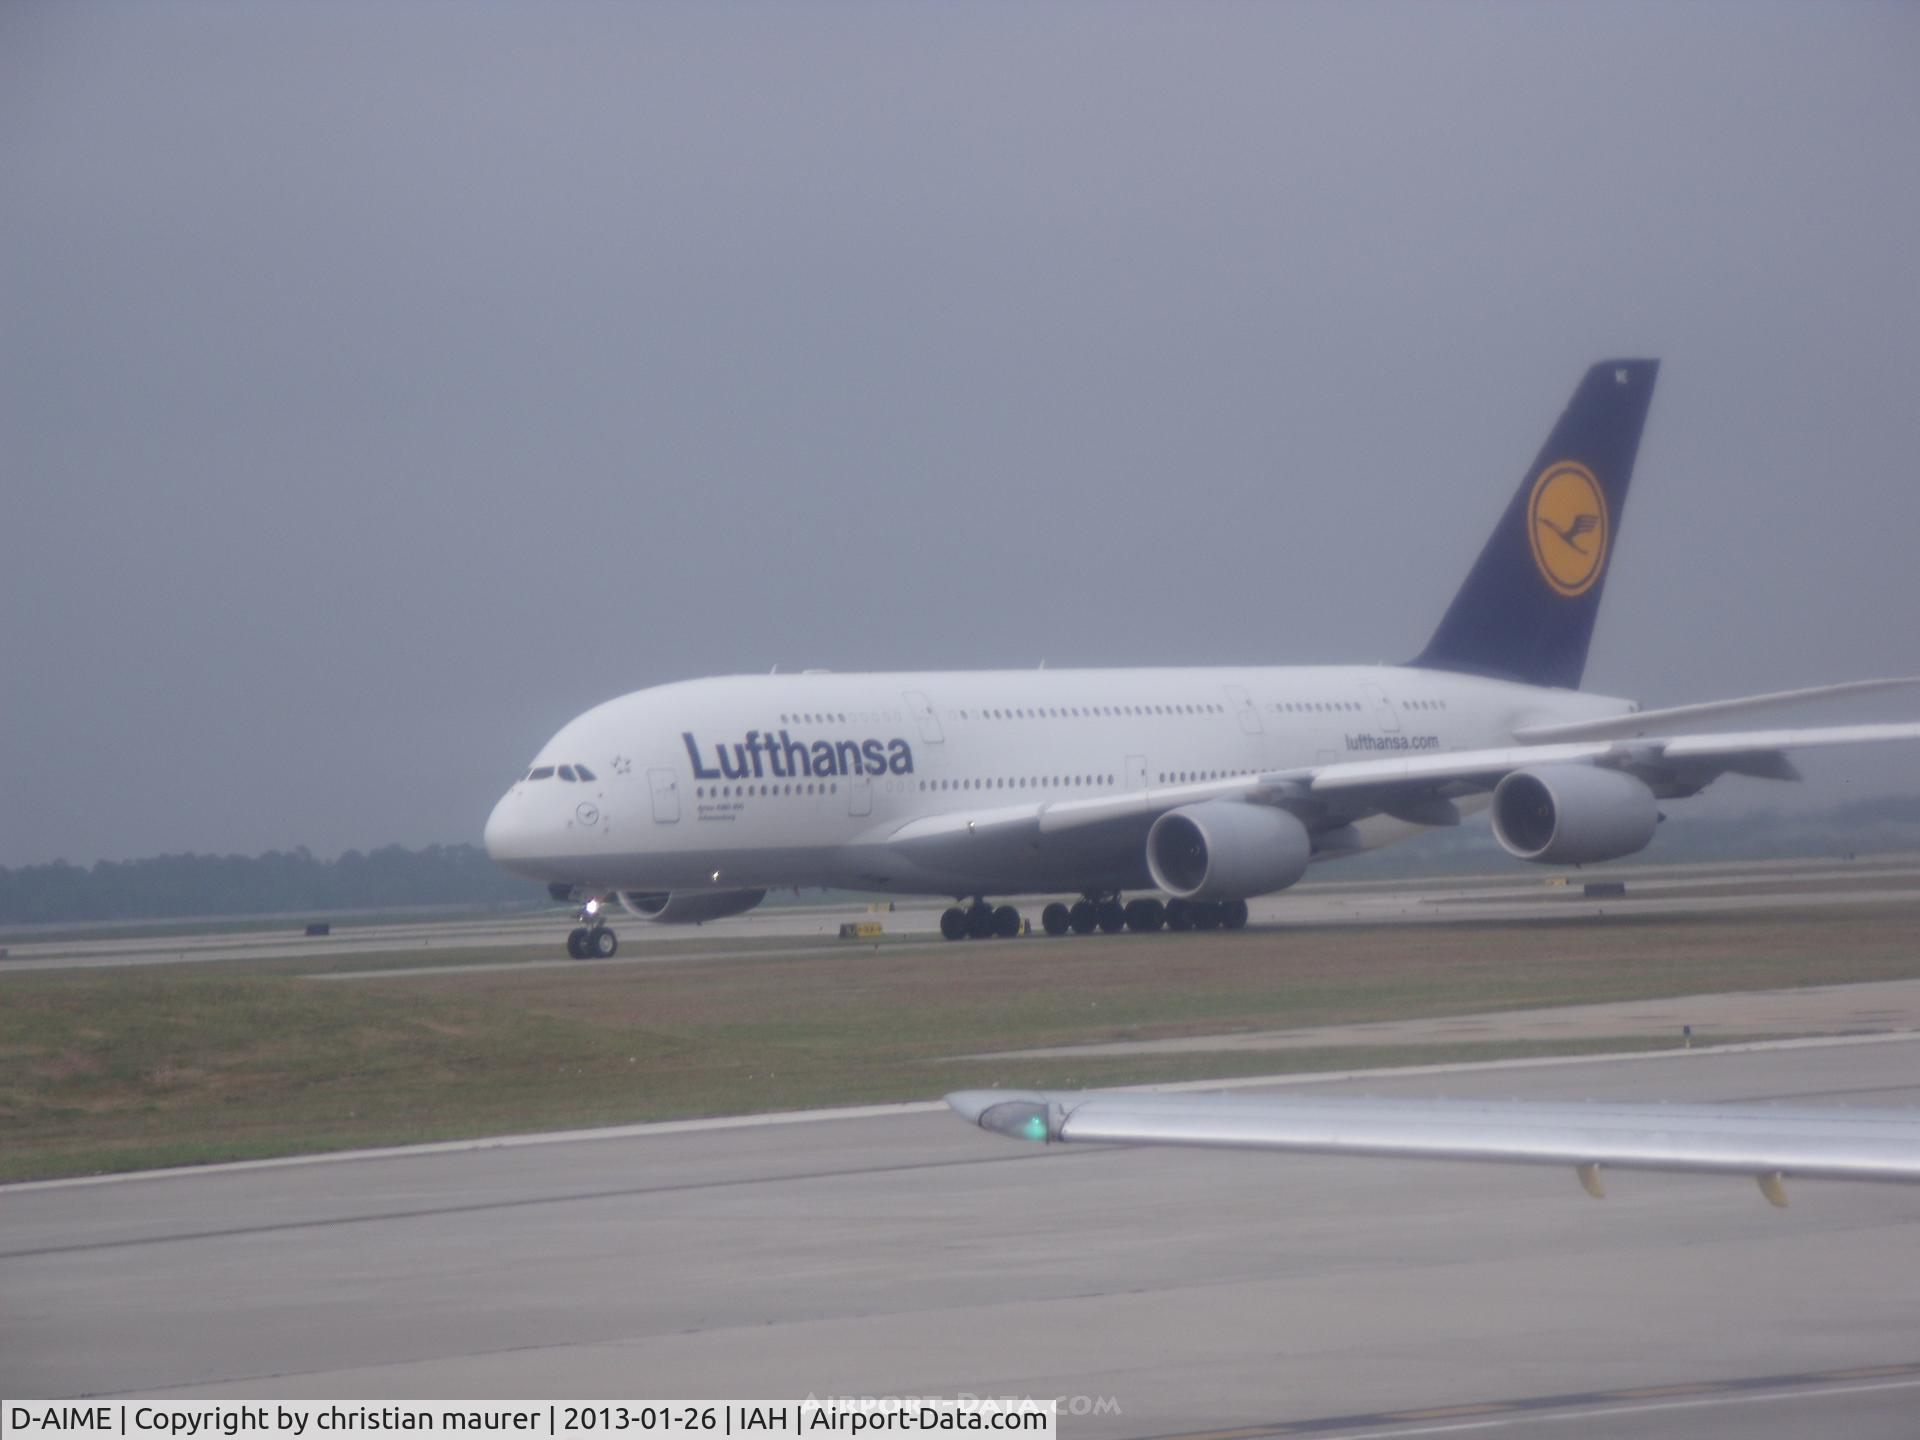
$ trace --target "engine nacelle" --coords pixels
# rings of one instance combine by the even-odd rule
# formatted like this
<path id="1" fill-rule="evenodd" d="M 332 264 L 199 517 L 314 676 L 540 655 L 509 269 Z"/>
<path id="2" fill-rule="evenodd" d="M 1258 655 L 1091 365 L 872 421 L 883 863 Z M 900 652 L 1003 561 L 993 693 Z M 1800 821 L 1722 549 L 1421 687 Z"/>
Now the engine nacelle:
<path id="1" fill-rule="evenodd" d="M 1149 831 L 1145 848 L 1149 871 L 1156 885 L 1171 895 L 1188 900 L 1238 900 L 1266 894 L 1291 886 L 1305 873 L 1313 846 L 1302 822 L 1288 811 L 1231 800 L 1213 800 L 1174 809 L 1158 817 Z"/>
<path id="2" fill-rule="evenodd" d="M 1514 857 L 1537 863 L 1571 865 L 1619 858 L 1642 850 L 1652 839 L 1659 818 L 1655 794 L 1643 783 L 1630 775 L 1585 764 L 1541 766 L 1509 773 L 1497 784 L 1492 801 L 1492 826 L 1499 843 Z"/>
<path id="3" fill-rule="evenodd" d="M 659 892 L 619 891 L 618 898 L 622 907 L 635 916 L 655 923 L 670 924 L 698 923 L 742 913 L 754 907 L 764 899 L 767 892 L 763 889 L 663 893 Z"/>

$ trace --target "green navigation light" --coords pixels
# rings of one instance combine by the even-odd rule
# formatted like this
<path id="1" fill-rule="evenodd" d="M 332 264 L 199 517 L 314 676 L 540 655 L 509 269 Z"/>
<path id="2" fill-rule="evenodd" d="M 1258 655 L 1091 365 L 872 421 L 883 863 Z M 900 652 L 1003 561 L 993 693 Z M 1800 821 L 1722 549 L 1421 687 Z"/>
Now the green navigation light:
<path id="1" fill-rule="evenodd" d="M 990 1106 L 980 1114 L 978 1121 L 982 1128 L 1012 1138 L 1030 1141 L 1047 1142 L 1054 1138 L 1046 1104 L 1040 1100 L 1014 1099 Z"/>

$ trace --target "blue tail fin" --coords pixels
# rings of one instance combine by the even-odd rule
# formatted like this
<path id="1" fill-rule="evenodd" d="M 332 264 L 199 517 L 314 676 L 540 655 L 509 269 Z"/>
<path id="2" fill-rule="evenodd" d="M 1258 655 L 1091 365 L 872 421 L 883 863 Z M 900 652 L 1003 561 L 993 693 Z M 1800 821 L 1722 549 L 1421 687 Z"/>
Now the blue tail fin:
<path id="1" fill-rule="evenodd" d="M 1587 373 L 1422 654 L 1410 663 L 1419 667 L 1489 675 L 1541 685 L 1573 688 L 1579 685 L 1658 368 L 1655 360 L 1614 360 L 1594 365 Z"/>

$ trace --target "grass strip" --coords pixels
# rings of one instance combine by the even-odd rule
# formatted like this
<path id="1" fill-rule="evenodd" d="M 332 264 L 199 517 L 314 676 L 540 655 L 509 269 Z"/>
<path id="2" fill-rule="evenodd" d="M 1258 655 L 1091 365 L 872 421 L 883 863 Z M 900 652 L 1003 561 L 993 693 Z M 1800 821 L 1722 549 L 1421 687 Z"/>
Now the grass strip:
<path id="1" fill-rule="evenodd" d="M 281 962 L 28 972 L 0 979 L 0 1179 L 22 1179 L 578 1126 L 930 1097 L 961 1085 L 1084 1086 L 1668 1046 L 1678 1037 L 1641 1035 L 1353 1048 L 980 1062 L 955 1058 L 987 1051 L 1430 1017 L 1679 995 L 1920 977 L 1919 913 L 1878 905 L 1705 921 L 1644 918 L 1588 925 L 1380 927 L 876 950 L 834 946 L 777 957 L 520 969 L 314 983 Z"/>

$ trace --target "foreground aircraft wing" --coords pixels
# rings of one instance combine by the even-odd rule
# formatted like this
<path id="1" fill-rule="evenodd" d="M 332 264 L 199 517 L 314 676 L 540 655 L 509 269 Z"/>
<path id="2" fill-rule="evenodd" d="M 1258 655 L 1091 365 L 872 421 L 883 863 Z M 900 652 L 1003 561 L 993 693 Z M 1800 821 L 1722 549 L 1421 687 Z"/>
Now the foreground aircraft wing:
<path id="1" fill-rule="evenodd" d="M 951 1093 L 946 1102 L 961 1116 L 992 1132 L 1029 1141 L 1236 1148 L 1357 1156 L 1573 1166 L 1590 1195 L 1603 1196 L 1602 1168 L 1753 1175 L 1771 1204 L 1785 1205 L 1784 1177 L 1920 1183 L 1920 1111 L 1771 1106 L 1747 1104 L 1665 1104 L 1414 1101 L 1224 1093 L 1065 1092 L 980 1090 Z"/>
<path id="2" fill-rule="evenodd" d="M 895 844 L 950 842 L 964 836 L 983 841 L 1054 834 L 1111 823 L 1147 821 L 1181 806 L 1218 798 L 1273 805 L 1295 812 L 1312 831 L 1323 831 L 1375 814 L 1396 814 L 1426 823 L 1446 824 L 1445 801 L 1490 790 L 1511 771 L 1548 764 L 1590 764 L 1634 775 L 1664 797 L 1690 795 L 1727 772 L 1777 780 L 1799 778 L 1785 755 L 1790 750 L 1920 739 L 1920 721 L 1757 731 L 1646 735 L 1575 740 L 1353 761 L 1072 800 L 995 804 L 914 819 L 887 836 Z"/>

